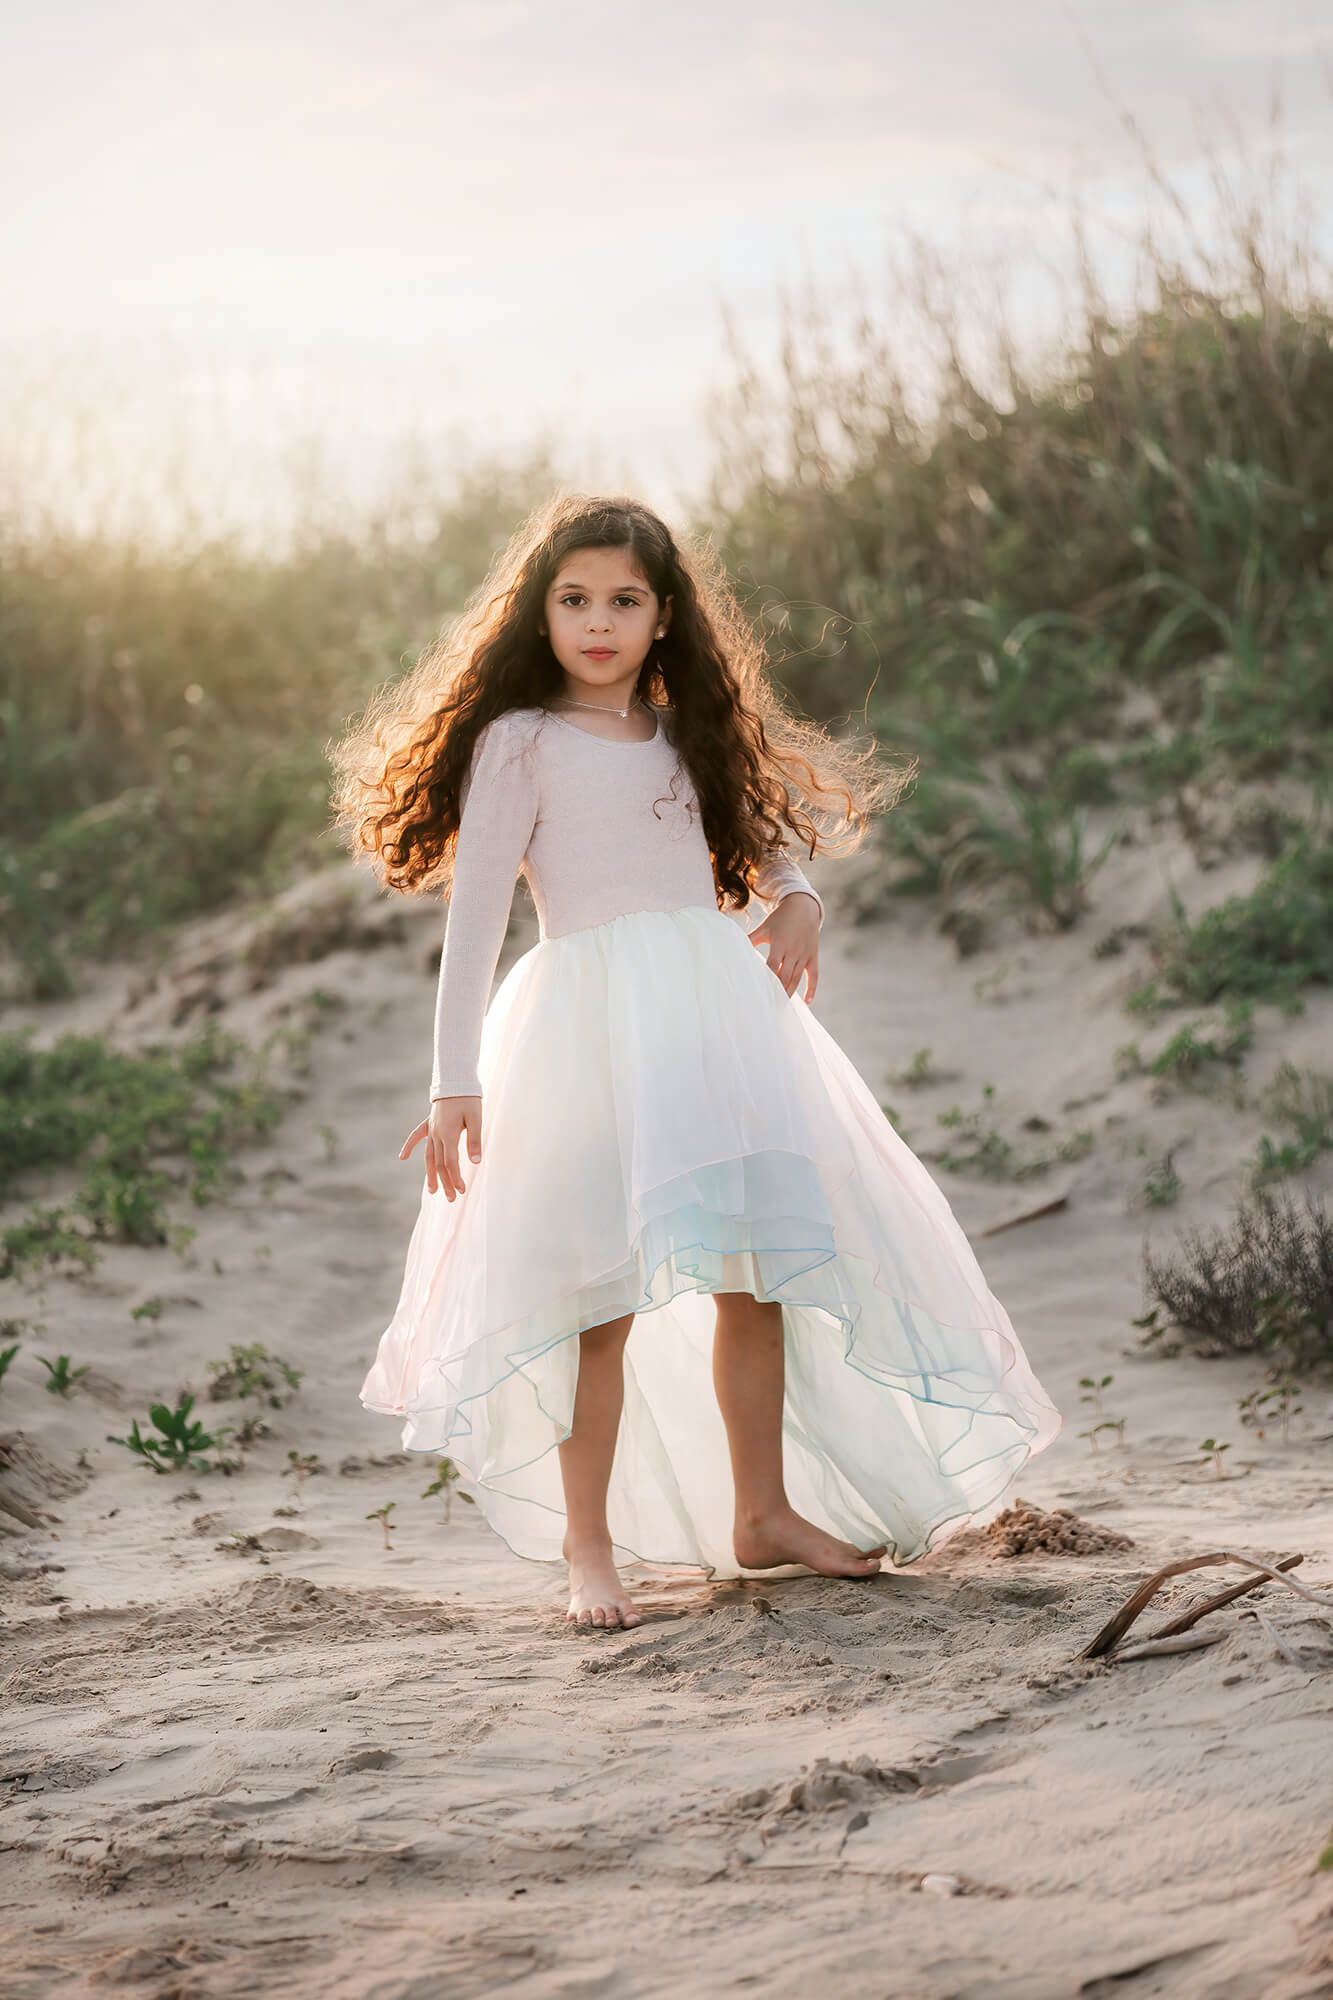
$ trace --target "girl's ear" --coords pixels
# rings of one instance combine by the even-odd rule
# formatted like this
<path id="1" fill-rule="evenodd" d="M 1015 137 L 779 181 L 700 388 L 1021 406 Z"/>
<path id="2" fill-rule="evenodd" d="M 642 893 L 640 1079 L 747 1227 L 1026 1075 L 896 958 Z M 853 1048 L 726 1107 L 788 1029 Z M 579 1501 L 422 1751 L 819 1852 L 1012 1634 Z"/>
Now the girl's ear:
<path id="1" fill-rule="evenodd" d="M 665 636 L 671 621 L 672 597 L 669 593 L 663 600 L 656 636 L 660 638 Z"/>

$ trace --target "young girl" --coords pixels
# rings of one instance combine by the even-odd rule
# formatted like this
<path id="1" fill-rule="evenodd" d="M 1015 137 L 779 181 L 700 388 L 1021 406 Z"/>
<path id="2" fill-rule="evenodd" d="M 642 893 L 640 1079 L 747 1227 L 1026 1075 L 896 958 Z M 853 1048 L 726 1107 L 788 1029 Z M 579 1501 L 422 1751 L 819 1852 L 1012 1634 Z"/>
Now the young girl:
<path id="1" fill-rule="evenodd" d="M 406 891 L 451 882 L 437 997 L 430 1108 L 400 1153 L 424 1143 L 424 1186 L 398 1305 L 360 1394 L 365 1407 L 402 1418 L 404 1448 L 454 1457 L 492 1525 L 521 1556 L 569 1563 L 570 1621 L 607 1628 L 639 1623 L 616 1557 L 732 1575 L 793 1565 L 844 1578 L 910 1563 L 992 1502 L 1062 1426 L 942 1194 L 813 1012 L 823 903 L 785 847 L 784 827 L 816 850 L 847 851 L 902 780 L 782 710 L 725 576 L 703 551 L 687 558 L 657 515 L 631 501 L 559 497 L 522 528 L 457 626 L 341 746 L 338 818 L 387 883 Z M 536 904 L 540 937 L 489 994 L 520 869 Z M 735 915 L 755 896 L 767 914 L 748 934 Z"/>

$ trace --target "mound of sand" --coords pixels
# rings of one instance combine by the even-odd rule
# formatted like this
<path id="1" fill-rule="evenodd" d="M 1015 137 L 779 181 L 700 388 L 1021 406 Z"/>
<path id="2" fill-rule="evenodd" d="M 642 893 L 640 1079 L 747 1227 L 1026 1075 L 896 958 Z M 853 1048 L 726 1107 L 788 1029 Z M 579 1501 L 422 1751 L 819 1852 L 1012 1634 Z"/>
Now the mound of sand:
<path id="1" fill-rule="evenodd" d="M 1046 1511 L 1020 1496 L 982 1530 L 982 1537 L 994 1557 L 1010 1557 L 1038 1553 L 1085 1556 L 1132 1548 L 1134 1544 L 1129 1536 L 1094 1525 L 1064 1507 Z"/>

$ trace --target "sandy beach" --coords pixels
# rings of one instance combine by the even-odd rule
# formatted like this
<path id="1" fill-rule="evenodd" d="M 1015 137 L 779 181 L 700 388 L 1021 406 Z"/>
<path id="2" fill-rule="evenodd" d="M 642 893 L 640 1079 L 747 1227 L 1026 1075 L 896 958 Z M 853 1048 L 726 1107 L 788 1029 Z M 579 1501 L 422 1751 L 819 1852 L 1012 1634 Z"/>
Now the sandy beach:
<path id="1" fill-rule="evenodd" d="M 1274 1583 L 1199 1622 L 1217 1644 L 1131 1662 L 1076 1657 L 1137 1584 L 1166 1563 L 1224 1549 L 1272 1563 L 1299 1553 L 1301 1582 L 1333 1593 L 1333 1388 L 1311 1380 L 1288 1437 L 1241 1426 L 1237 1400 L 1265 1382 L 1261 1361 L 1142 1347 L 1141 1244 L 1230 1213 L 1259 1124 L 1225 1093 L 1155 1095 L 1143 1074 L 1117 1077 L 1116 1052 L 1138 1032 L 1122 1002 L 1148 966 L 1143 942 L 1097 958 L 1098 939 L 1163 914 L 1169 882 L 1194 910 L 1254 881 L 1253 856 L 1206 869 L 1168 826 L 1117 852 L 1080 927 L 1052 938 L 1009 927 L 965 961 L 923 907 L 856 922 L 868 875 L 856 862 L 811 865 L 830 902 L 816 1010 L 923 1155 L 944 1143 L 938 1113 L 996 1087 L 990 1116 L 1022 1148 L 1092 1132 L 1086 1152 L 1018 1184 L 938 1173 L 1066 1426 L 1000 1503 L 1077 1515 L 1074 1547 L 1011 1552 L 988 1522 L 974 1523 L 916 1565 L 860 1585 L 808 1577 L 744 1584 L 645 1574 L 637 1630 L 593 1635 L 565 1627 L 560 1573 L 513 1558 L 461 1498 L 423 1497 L 432 1462 L 398 1453 L 395 1425 L 361 1411 L 356 1394 L 394 1301 L 423 1167 L 397 1156 L 424 1103 L 441 908 L 382 899 L 340 867 L 288 893 L 279 914 L 289 945 L 259 982 L 244 948 L 269 917 L 238 913 L 191 926 L 162 975 L 104 967 L 81 997 L 6 1017 L 142 1041 L 208 1017 L 252 1040 L 318 1010 L 302 1100 L 242 1161 L 248 1177 L 233 1200 L 192 1214 L 199 1233 L 183 1254 L 112 1246 L 91 1274 L 8 1287 L 6 1313 L 40 1321 L 0 1393 L 0 1575 L 3 1579 L 3 1990 L 8 2000 L 126 1991 L 171 2000 L 255 1994 L 345 2000 L 832 1992 L 882 2000 L 1309 1999 L 1333 1994 L 1333 1874 L 1316 1867 L 1332 1822 L 1333 1613 Z M 255 1339 L 305 1373 L 234 1475 L 153 1474 L 108 1438 L 187 1385 L 206 1420 L 240 1421 L 240 1406 L 207 1401 L 208 1363 Z M 1313 991 L 1301 1016 L 1261 1010 L 1245 1072 L 1262 1082 L 1283 1057 L 1312 1066 L 1333 1039 L 1333 1001 Z M 1240 1579 L 1236 1564 L 1178 1576 L 1154 1600 L 1134 1636 Z M 1174 1146 L 1185 1193 L 1151 1214 L 1132 1201 L 1147 1160 Z M 46 1393 L 36 1351 L 92 1365 L 69 1398 Z M 1105 1412 L 1125 1428 L 1090 1441 L 1080 1379 L 1106 1377 Z M 536 934 L 520 902 L 501 968 Z M 287 1452 L 319 1458 L 298 1496 Z M 935 1082 L 900 1081 L 922 1048 Z M 1225 1478 L 1199 1446 L 1226 1439 Z M 1043 1218 L 985 1233 L 1062 1196 Z"/>

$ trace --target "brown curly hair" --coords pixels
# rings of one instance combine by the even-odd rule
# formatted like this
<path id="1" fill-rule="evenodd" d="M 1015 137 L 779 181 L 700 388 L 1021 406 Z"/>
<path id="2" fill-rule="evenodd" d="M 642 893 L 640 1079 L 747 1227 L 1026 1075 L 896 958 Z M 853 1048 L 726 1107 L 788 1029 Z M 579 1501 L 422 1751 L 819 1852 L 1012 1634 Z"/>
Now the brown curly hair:
<path id="1" fill-rule="evenodd" d="M 674 742 L 697 791 L 721 903 L 744 909 L 750 899 L 754 867 L 792 830 L 808 852 L 847 853 L 860 845 L 871 813 L 895 803 L 915 766 L 882 764 L 873 745 L 857 750 L 783 708 L 769 681 L 764 652 L 711 545 L 699 540 L 683 552 L 660 517 L 634 500 L 559 492 L 521 524 L 460 616 L 400 682 L 382 688 L 330 755 L 337 776 L 331 803 L 354 857 L 368 856 L 385 885 L 409 893 L 450 884 L 461 792 L 480 730 L 510 709 L 545 706 L 562 688 L 563 672 L 540 627 L 548 587 L 567 555 L 584 548 L 624 549 L 659 598 L 674 600 L 668 631 L 646 657 L 634 692 L 647 704 L 670 702 L 675 712 Z"/>

